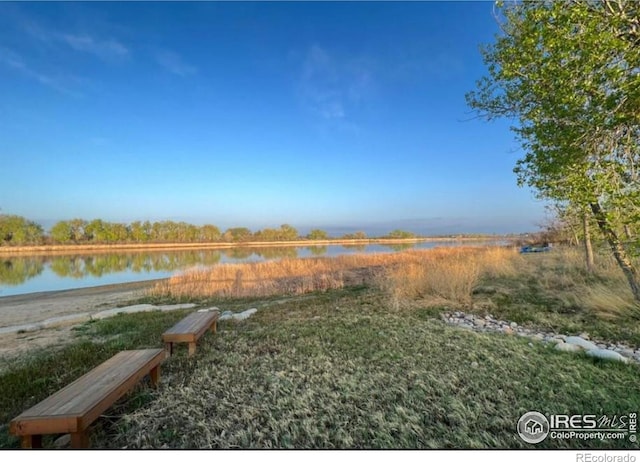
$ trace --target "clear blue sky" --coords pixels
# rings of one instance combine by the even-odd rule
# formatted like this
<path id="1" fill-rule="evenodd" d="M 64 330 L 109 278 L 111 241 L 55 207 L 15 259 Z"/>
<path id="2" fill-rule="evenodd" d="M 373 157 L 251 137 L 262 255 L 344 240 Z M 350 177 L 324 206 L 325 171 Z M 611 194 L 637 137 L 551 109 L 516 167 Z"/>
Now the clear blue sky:
<path id="1" fill-rule="evenodd" d="M 492 40 L 497 30 L 490 2 L 349 2 L 47 3 L 0 3 L 0 207 L 3 213 L 22 215 L 45 224 L 75 217 L 123 222 L 167 219 L 256 229 L 288 223 L 301 229 L 362 230 L 373 232 L 401 228 L 425 233 L 530 231 L 543 221 L 543 207 L 528 190 L 518 188 L 512 169 L 521 152 L 506 122 L 490 123 L 473 119 L 463 97 L 486 72 L 477 47 Z"/>

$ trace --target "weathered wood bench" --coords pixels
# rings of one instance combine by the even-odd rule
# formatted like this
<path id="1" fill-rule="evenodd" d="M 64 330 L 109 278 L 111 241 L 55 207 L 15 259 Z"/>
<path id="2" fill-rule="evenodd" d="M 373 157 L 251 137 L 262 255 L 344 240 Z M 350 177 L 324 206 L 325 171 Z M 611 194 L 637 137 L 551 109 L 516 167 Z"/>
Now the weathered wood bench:
<path id="1" fill-rule="evenodd" d="M 180 321 L 168 330 L 162 335 L 162 339 L 165 344 L 165 348 L 170 356 L 173 352 L 173 343 L 188 343 L 188 353 L 190 357 L 195 353 L 197 340 L 209 329 L 215 334 L 219 315 L 219 311 L 206 311 L 204 312 L 196 312 L 192 313 Z"/>
<path id="2" fill-rule="evenodd" d="M 23 448 L 42 447 L 42 434 L 71 433 L 71 447 L 76 448 L 87 447 L 89 442 L 87 428 L 109 407 L 148 374 L 154 387 L 160 379 L 160 366 L 167 354 L 163 349 L 123 350 L 59 391 L 24 412 L 10 422 L 10 433 L 21 437 Z"/>

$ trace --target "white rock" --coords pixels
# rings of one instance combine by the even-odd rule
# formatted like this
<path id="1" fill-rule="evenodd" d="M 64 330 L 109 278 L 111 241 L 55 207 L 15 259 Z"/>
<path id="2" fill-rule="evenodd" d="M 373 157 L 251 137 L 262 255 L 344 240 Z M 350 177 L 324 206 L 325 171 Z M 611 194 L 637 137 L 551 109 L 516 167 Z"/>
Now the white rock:
<path id="1" fill-rule="evenodd" d="M 562 342 L 564 343 L 560 343 L 556 344 L 555 349 L 566 352 L 576 352 L 584 350 L 579 346 L 575 344 L 567 343 Z"/>
<path id="2" fill-rule="evenodd" d="M 245 320 L 257 312 L 257 309 L 253 308 L 251 308 L 240 313 L 234 314 L 233 317 L 234 320 L 239 321 Z"/>
<path id="3" fill-rule="evenodd" d="M 632 358 L 634 356 L 634 352 L 632 349 L 628 348 L 623 348 L 620 352 L 621 355 L 628 358 Z"/>
<path id="4" fill-rule="evenodd" d="M 168 305 L 163 305 L 157 306 L 149 304 L 142 304 L 116 308 L 99 312 L 91 315 L 91 320 L 96 320 L 103 319 L 115 316 L 119 314 L 127 314 L 143 312 L 160 311 L 170 311 L 193 308 L 197 305 L 189 302 L 184 304 Z"/>
<path id="5" fill-rule="evenodd" d="M 589 340 L 590 338 L 589 334 L 585 332 L 584 332 L 579 335 L 579 337 L 580 337 L 586 340 Z"/>
<path id="6" fill-rule="evenodd" d="M 167 305 L 161 305 L 156 307 L 157 310 L 162 311 L 174 311 L 172 310 L 186 309 L 193 308 L 197 305 L 193 303 L 183 303 L 185 304 Z"/>
<path id="7" fill-rule="evenodd" d="M 613 360 L 624 362 L 628 362 L 628 358 L 626 358 L 620 354 L 614 351 L 609 350 L 597 349 L 594 349 L 587 351 L 586 355 L 593 357 L 604 359 Z"/>
<path id="8" fill-rule="evenodd" d="M 513 329 L 514 329 L 518 327 L 518 324 L 516 322 L 512 322 L 508 325 Z"/>
<path id="9" fill-rule="evenodd" d="M 599 348 L 593 343 L 581 337 L 574 336 L 570 336 L 565 339 L 565 343 L 577 345 L 581 347 L 586 350 L 590 350 L 597 349 Z"/>
<path id="10" fill-rule="evenodd" d="M 109 318 L 115 316 L 119 314 L 126 314 L 152 311 L 156 309 L 156 305 L 144 304 L 139 304 L 141 305 L 136 305 L 111 309 L 98 312 L 91 315 L 91 320 L 97 320 Z"/>
<path id="11" fill-rule="evenodd" d="M 203 308 L 196 311 L 200 312 L 205 312 L 216 311 L 220 311 L 218 307 L 211 307 L 207 308 Z"/>
<path id="12" fill-rule="evenodd" d="M 224 311 L 221 315 L 218 320 L 221 321 L 227 320 L 232 318 L 234 313 L 230 311 Z"/>
<path id="13" fill-rule="evenodd" d="M 49 328 L 53 327 L 86 322 L 91 319 L 90 313 L 80 313 L 76 314 L 69 315 L 50 318 L 46 320 L 41 322 L 43 328 Z"/>
<path id="14" fill-rule="evenodd" d="M 256 308 L 252 308 L 239 313 L 235 314 L 229 311 L 225 311 L 219 318 L 218 321 L 223 321 L 232 319 L 236 321 L 241 321 L 247 319 L 258 311 Z"/>

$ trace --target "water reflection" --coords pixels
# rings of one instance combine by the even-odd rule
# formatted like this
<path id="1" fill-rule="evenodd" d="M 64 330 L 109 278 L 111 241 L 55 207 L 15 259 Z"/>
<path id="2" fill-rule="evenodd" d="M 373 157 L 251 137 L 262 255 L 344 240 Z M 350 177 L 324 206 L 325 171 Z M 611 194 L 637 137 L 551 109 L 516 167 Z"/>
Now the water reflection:
<path id="1" fill-rule="evenodd" d="M 12 258 L 8 259 L 0 260 L 0 284 L 3 284 L 15 286 L 22 284 L 29 279 L 33 278 L 41 274 L 44 269 L 44 262 L 40 259 L 36 258 L 32 259 Z"/>
<path id="2" fill-rule="evenodd" d="M 368 245 L 357 245 L 353 244 L 355 245 L 343 245 L 342 248 L 351 252 L 363 252 L 366 250 L 367 246 Z"/>
<path id="3" fill-rule="evenodd" d="M 293 247 L 244 248 L 240 247 L 231 249 L 162 252 L 116 253 L 73 255 L 8 257 L 0 260 L 0 284 L 14 286 L 20 285 L 42 273 L 47 268 L 58 277 L 77 279 L 88 277 L 102 277 L 108 274 L 126 272 L 145 273 L 168 272 L 195 266 L 211 266 L 226 260 L 230 262 L 252 260 L 252 261 L 282 258 L 294 258 L 298 256 L 298 249 Z"/>
<path id="4" fill-rule="evenodd" d="M 108 274 L 129 271 L 136 273 L 149 272 L 172 271 L 190 266 L 201 265 L 212 265 L 218 263 L 221 258 L 220 252 L 192 252 L 168 253 L 107 254 L 89 255 L 61 256 L 50 257 L 49 266 L 52 272 L 60 277 L 73 278 L 83 278 L 88 276 L 101 277 Z"/>
<path id="5" fill-rule="evenodd" d="M 408 250 L 415 247 L 415 243 L 405 243 L 401 244 L 382 244 L 382 246 L 396 252 L 407 250 Z"/>
<path id="6" fill-rule="evenodd" d="M 328 250 L 328 246 L 310 246 L 305 248 L 310 252 L 310 254 L 314 256 L 322 256 L 326 254 Z"/>
<path id="7" fill-rule="evenodd" d="M 35 292 L 45 290 L 56 290 L 112 283 L 139 281 L 167 277 L 179 270 L 197 266 L 210 266 L 221 263 L 259 261 L 286 258 L 325 256 L 333 257 L 346 254 L 377 252 L 393 252 L 416 248 L 426 249 L 437 246 L 466 245 L 470 244 L 453 241 L 447 242 L 439 241 L 402 244 L 288 247 L 265 247 L 261 248 L 239 247 L 229 249 L 112 253 L 99 253 L 79 255 L 47 255 L 11 257 L 0 257 L 0 296 Z M 477 242 L 470 245 L 503 245 L 505 242 Z"/>

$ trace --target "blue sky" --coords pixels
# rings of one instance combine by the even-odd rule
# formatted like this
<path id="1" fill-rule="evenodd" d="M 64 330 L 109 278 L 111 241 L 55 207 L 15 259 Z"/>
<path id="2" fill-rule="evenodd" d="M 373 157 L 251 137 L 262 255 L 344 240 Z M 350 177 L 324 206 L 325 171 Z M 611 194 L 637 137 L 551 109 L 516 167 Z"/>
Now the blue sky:
<path id="1" fill-rule="evenodd" d="M 77 217 L 123 222 L 167 219 L 256 229 L 288 223 L 302 230 L 315 227 L 339 231 L 362 229 L 371 233 L 400 228 L 431 234 L 455 232 L 518 232 L 535 230 L 543 220 L 543 207 L 528 190 L 518 188 L 512 169 L 521 153 L 506 121 L 488 123 L 473 119 L 463 97 L 486 72 L 477 47 L 491 41 L 497 30 L 490 2 L 355 2 L 39 3 L 4 3 L 0 3 L 0 155 L 1 164 L 0 203 L 1 212 L 21 215 L 45 223 Z"/>

